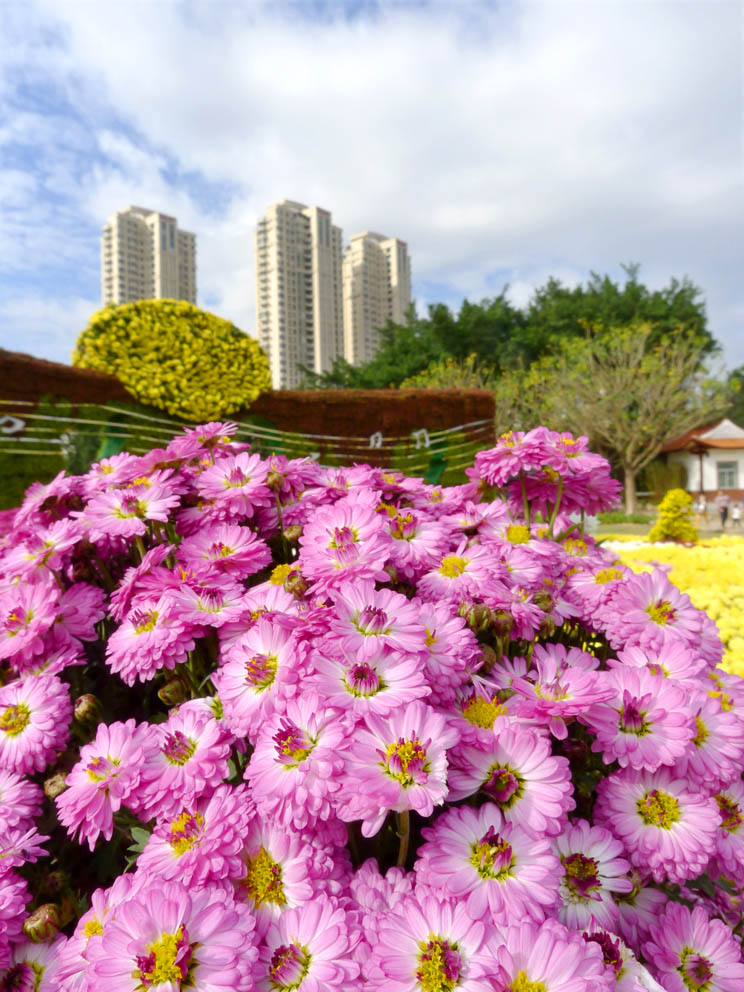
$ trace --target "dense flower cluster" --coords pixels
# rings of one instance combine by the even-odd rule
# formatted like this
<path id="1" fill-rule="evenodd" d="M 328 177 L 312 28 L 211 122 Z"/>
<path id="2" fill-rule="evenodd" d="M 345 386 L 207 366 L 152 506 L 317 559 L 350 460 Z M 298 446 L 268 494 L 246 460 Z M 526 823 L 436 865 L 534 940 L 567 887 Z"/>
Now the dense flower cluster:
<path id="1" fill-rule="evenodd" d="M 272 388 L 267 356 L 259 343 L 226 320 L 182 300 L 152 299 L 117 305 L 111 304 L 93 314 L 88 325 L 78 338 L 71 360 L 75 366 L 114 374 L 136 399 L 190 421 L 221 417 L 250 405 L 259 394 Z"/>
<path id="2" fill-rule="evenodd" d="M 674 544 L 658 544 L 629 540 L 611 542 L 615 551 L 623 562 L 635 571 L 651 570 L 656 567 L 664 569 L 673 583 L 688 595 L 696 607 L 705 611 L 716 624 L 725 649 L 722 665 L 727 671 L 744 676 L 744 554 L 744 537 L 729 535 L 704 540 L 694 547 L 685 547 Z"/>
<path id="3" fill-rule="evenodd" d="M 740 940 L 744 878 L 744 682 L 718 668 L 723 649 L 712 622 L 658 570 L 637 576 L 583 533 L 575 518 L 613 505 L 619 488 L 584 439 L 543 429 L 506 435 L 476 459 L 467 484 L 444 489 L 368 466 L 326 470 L 309 460 L 262 459 L 230 440 L 234 425 L 209 423 L 142 457 L 119 454 L 76 476 L 31 488 L 0 548 L 0 989 L 42 992 L 335 992 L 733 992 L 744 987 Z"/>

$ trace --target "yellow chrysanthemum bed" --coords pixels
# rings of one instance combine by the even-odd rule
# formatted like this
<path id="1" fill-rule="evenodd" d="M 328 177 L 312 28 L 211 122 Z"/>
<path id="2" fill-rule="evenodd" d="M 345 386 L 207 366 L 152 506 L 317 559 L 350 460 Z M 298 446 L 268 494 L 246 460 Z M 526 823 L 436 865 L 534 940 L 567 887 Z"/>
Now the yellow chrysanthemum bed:
<path id="1" fill-rule="evenodd" d="M 80 334 L 72 358 L 75 366 L 114 374 L 138 401 L 161 409 L 176 417 L 201 422 L 218 419 L 247 406 L 261 393 L 272 387 L 267 355 L 257 342 L 228 321 L 186 302 L 166 299 L 107 306 L 93 315 L 87 328 Z"/>
<path id="2" fill-rule="evenodd" d="M 622 562 L 637 572 L 649 571 L 657 564 L 671 565 L 669 576 L 679 589 L 688 594 L 695 606 L 705 610 L 716 623 L 726 649 L 722 667 L 744 677 L 744 536 L 722 536 L 701 541 L 692 547 L 670 544 L 657 545 L 636 543 L 637 539 L 625 538 L 626 548 L 616 545 L 616 553 Z"/>

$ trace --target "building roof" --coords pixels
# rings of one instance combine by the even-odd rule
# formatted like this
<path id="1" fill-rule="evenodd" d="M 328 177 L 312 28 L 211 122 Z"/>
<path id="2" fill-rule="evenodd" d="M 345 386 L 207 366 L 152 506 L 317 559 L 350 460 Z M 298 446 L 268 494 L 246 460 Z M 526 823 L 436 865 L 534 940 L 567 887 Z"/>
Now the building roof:
<path id="1" fill-rule="evenodd" d="M 698 426 L 668 442 L 662 447 L 662 452 L 668 452 L 685 450 L 690 451 L 698 451 L 708 449 L 744 449 L 744 429 L 727 418 L 722 418 L 716 421 Z"/>

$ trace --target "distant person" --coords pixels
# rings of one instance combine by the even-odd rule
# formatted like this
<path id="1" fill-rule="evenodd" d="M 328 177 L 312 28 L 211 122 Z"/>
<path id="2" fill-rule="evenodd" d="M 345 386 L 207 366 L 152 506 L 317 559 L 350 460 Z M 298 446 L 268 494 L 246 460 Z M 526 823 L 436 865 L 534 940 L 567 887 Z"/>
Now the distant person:
<path id="1" fill-rule="evenodd" d="M 732 525 L 734 529 L 741 529 L 742 505 L 740 501 L 736 500 L 731 506 L 731 515 Z"/>
<path id="2" fill-rule="evenodd" d="M 700 493 L 694 504 L 695 518 L 695 526 L 697 529 L 704 520 L 706 526 L 708 522 L 707 509 L 707 501 L 704 494 Z"/>
<path id="3" fill-rule="evenodd" d="M 719 511 L 722 529 L 725 529 L 728 514 L 730 499 L 727 493 L 719 491 L 716 498 L 716 505 Z"/>

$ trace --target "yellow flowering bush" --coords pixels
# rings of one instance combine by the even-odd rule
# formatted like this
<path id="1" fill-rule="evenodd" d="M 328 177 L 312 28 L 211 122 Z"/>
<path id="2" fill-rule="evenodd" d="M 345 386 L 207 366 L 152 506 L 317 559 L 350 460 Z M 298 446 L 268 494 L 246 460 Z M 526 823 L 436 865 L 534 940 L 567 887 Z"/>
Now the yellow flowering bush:
<path id="1" fill-rule="evenodd" d="M 637 572 L 648 571 L 659 564 L 672 566 L 669 576 L 678 588 L 689 595 L 695 606 L 706 611 L 716 623 L 725 648 L 723 666 L 726 670 L 744 676 L 744 537 L 723 536 L 703 541 L 693 547 L 669 544 L 654 545 L 628 540 L 615 549 L 618 559 Z"/>
<path id="2" fill-rule="evenodd" d="M 153 299 L 118 305 L 111 304 L 96 312 L 78 339 L 72 358 L 73 365 L 114 374 L 138 401 L 157 407 L 174 416 L 197 422 L 215 420 L 247 406 L 261 393 L 271 388 L 271 379 L 267 357 L 259 343 L 226 320 L 184 301 Z"/>
<path id="3" fill-rule="evenodd" d="M 692 523 L 692 516 L 693 502 L 692 497 L 684 490 L 680 488 L 673 488 L 667 492 L 660 503 L 657 522 L 648 534 L 648 541 L 660 541 L 697 542 L 698 534 Z"/>

